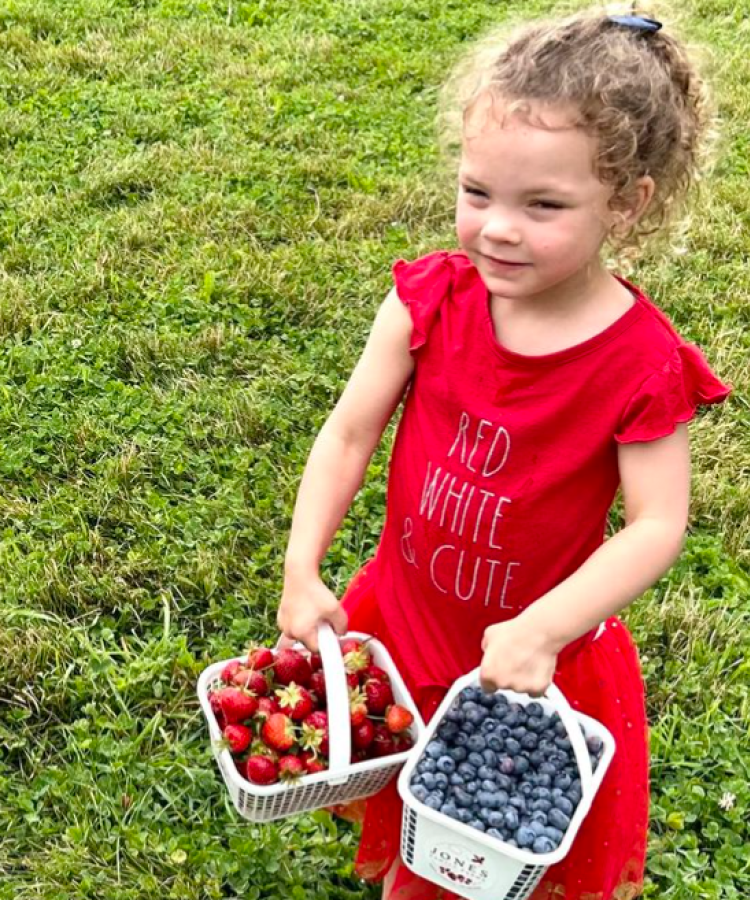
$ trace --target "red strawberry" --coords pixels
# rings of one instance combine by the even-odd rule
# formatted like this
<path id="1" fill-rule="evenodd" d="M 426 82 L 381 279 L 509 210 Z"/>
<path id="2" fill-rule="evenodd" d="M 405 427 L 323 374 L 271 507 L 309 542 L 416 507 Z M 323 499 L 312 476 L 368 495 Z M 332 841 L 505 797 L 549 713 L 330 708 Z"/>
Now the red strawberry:
<path id="1" fill-rule="evenodd" d="M 347 684 L 350 689 L 358 688 L 359 684 L 359 679 L 357 673 L 351 672 L 347 672 L 346 675 Z"/>
<path id="2" fill-rule="evenodd" d="M 365 750 L 371 745 L 375 736 L 375 725 L 370 719 L 366 719 L 358 725 L 352 728 L 352 746 L 358 750 Z"/>
<path id="3" fill-rule="evenodd" d="M 264 720 L 273 714 L 280 712 L 280 708 L 278 702 L 275 697 L 260 697 L 258 701 L 258 709 L 255 715 L 255 718 Z"/>
<path id="4" fill-rule="evenodd" d="M 240 668 L 242 664 L 240 660 L 234 660 L 227 663 L 222 670 L 220 676 L 221 680 L 228 684 L 232 683 L 234 675 Z"/>
<path id="5" fill-rule="evenodd" d="M 399 753 L 408 751 L 414 746 L 414 742 L 408 732 L 405 732 L 394 736 L 396 747 L 396 752 Z"/>
<path id="6" fill-rule="evenodd" d="M 320 653 L 314 652 L 310 654 L 309 662 L 310 661 L 311 668 L 314 673 L 322 669 L 322 658 Z"/>
<path id="7" fill-rule="evenodd" d="M 303 763 L 308 774 L 316 774 L 326 769 L 326 766 L 323 760 L 315 755 L 314 751 L 304 750 L 299 754 L 299 758 Z"/>
<path id="8" fill-rule="evenodd" d="M 340 644 L 346 670 L 349 672 L 358 672 L 370 664 L 371 660 L 370 652 L 365 643 L 357 639 L 351 638 L 341 640 Z"/>
<path id="9" fill-rule="evenodd" d="M 399 734 L 407 730 L 414 720 L 413 714 L 408 710 L 402 706 L 394 704 L 387 708 L 385 721 L 388 728 L 393 734 Z"/>
<path id="10" fill-rule="evenodd" d="M 294 683 L 306 687 L 309 683 L 312 672 L 309 661 L 300 652 L 290 649 L 278 651 L 274 665 L 275 678 L 278 683 L 285 686 Z"/>
<path id="11" fill-rule="evenodd" d="M 261 730 L 261 735 L 263 740 L 267 746 L 275 750 L 282 751 L 286 751 L 294 744 L 296 736 L 293 724 L 290 718 L 282 713 L 273 713 L 264 723 Z"/>
<path id="12" fill-rule="evenodd" d="M 361 724 L 367 718 L 368 712 L 368 708 L 365 701 L 365 697 L 359 687 L 349 692 L 350 706 L 350 715 L 351 725 L 355 727 Z"/>
<path id="13" fill-rule="evenodd" d="M 279 758 L 278 765 L 279 776 L 282 781 L 295 781 L 307 773 L 305 765 L 301 759 L 294 755 L 286 755 Z"/>
<path id="14" fill-rule="evenodd" d="M 370 747 L 370 755 L 376 757 L 381 757 L 393 754 L 396 750 L 395 738 L 384 724 L 379 724 L 375 726 L 375 733 L 373 741 Z"/>
<path id="15" fill-rule="evenodd" d="M 255 696 L 235 687 L 227 687 L 220 691 L 220 699 L 221 709 L 228 724 L 234 724 L 239 723 L 251 717 L 256 711 L 258 707 L 258 701 Z"/>
<path id="16" fill-rule="evenodd" d="M 278 779 L 278 772 L 276 764 L 273 760 L 266 756 L 260 755 L 253 755 L 248 758 L 245 764 L 247 780 L 256 784 L 265 785 L 275 783 Z"/>
<path id="17" fill-rule="evenodd" d="M 319 705 L 323 707 L 326 705 L 326 695 L 325 676 L 323 670 L 313 671 L 309 685 L 311 691 L 315 694 L 318 699 Z"/>
<path id="18" fill-rule="evenodd" d="M 252 731 L 245 726 L 237 724 L 231 724 L 226 726 L 223 733 L 225 739 L 231 752 L 239 754 L 245 751 L 250 745 L 252 738 Z"/>
<path id="19" fill-rule="evenodd" d="M 358 673 L 361 681 L 363 683 L 371 679 L 388 683 L 390 683 L 390 678 L 387 672 L 379 666 L 372 664 L 370 664 L 363 669 Z"/>
<path id="20" fill-rule="evenodd" d="M 275 692 L 278 699 L 281 712 L 286 714 L 296 721 L 301 721 L 314 711 L 314 704 L 313 699 L 309 691 L 305 688 L 292 682 L 287 688 L 278 690 Z"/>
<path id="21" fill-rule="evenodd" d="M 327 714 L 323 711 L 315 711 L 306 717 L 303 722 L 301 743 L 304 748 L 328 756 L 329 746 L 328 721 Z"/>
<path id="22" fill-rule="evenodd" d="M 368 680 L 364 686 L 368 710 L 371 714 L 380 715 L 384 714 L 387 707 L 394 702 L 393 692 L 390 684 L 375 680 Z"/>
<path id="23" fill-rule="evenodd" d="M 274 657 L 272 651 L 265 647 L 254 647 L 249 650 L 247 661 L 247 667 L 256 670 L 262 670 L 268 668 L 274 664 Z"/>
<path id="24" fill-rule="evenodd" d="M 268 694 L 268 684 L 266 676 L 260 672 L 252 669 L 241 668 L 235 674 L 233 678 L 233 684 L 245 688 L 253 693 L 257 696 L 262 696 Z"/>
<path id="25" fill-rule="evenodd" d="M 243 778 L 247 779 L 247 760 L 240 758 L 235 758 L 234 761 L 235 766 L 238 772 Z"/>

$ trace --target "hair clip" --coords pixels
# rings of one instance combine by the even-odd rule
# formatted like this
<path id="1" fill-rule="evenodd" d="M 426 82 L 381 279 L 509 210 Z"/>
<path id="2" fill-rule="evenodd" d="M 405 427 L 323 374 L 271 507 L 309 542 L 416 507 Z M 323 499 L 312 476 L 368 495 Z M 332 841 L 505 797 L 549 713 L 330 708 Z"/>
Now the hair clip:
<path id="1" fill-rule="evenodd" d="M 653 33 L 659 31 L 662 27 L 662 23 L 650 18 L 630 15 L 624 15 L 622 16 L 607 16 L 608 20 L 615 24 L 641 31 Z"/>

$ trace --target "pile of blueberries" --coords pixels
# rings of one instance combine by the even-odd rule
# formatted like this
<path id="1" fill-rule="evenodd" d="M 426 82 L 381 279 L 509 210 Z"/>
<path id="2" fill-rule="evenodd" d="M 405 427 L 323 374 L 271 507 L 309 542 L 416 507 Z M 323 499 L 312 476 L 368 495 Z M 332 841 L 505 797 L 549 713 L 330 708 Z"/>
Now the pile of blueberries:
<path id="1" fill-rule="evenodd" d="M 415 768 L 410 784 L 413 795 L 428 807 L 515 847 L 528 849 L 537 854 L 551 853 L 560 846 L 581 797 L 581 785 L 576 759 L 564 724 L 558 714 L 546 715 L 540 703 L 511 703 L 503 693 L 489 694 L 477 686 L 463 689 L 440 723 Z M 593 770 L 599 764 L 603 751 L 602 739 L 590 734 L 586 741 Z"/>

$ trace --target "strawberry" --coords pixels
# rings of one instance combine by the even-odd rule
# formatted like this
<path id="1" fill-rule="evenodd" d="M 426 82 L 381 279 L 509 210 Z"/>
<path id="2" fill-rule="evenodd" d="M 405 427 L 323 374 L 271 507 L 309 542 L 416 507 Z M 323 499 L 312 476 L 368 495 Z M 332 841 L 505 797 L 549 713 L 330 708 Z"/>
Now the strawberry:
<path id="1" fill-rule="evenodd" d="M 387 707 L 394 702 L 393 692 L 390 684 L 375 680 L 368 680 L 364 686 L 368 710 L 371 714 L 380 715 L 384 714 Z"/>
<path id="2" fill-rule="evenodd" d="M 237 724 L 251 717 L 256 711 L 258 707 L 258 701 L 255 696 L 235 687 L 228 687 L 220 691 L 220 699 L 221 709 L 228 724 Z"/>
<path id="3" fill-rule="evenodd" d="M 414 742 L 409 733 L 405 732 L 394 736 L 394 739 L 397 753 L 405 752 L 409 750 L 414 746 Z"/>
<path id="4" fill-rule="evenodd" d="M 308 750 L 304 750 L 299 753 L 299 758 L 303 763 L 308 774 L 316 774 L 326 769 L 325 762 L 312 751 Z"/>
<path id="5" fill-rule="evenodd" d="M 280 708 L 278 702 L 275 697 L 268 697 L 264 696 L 259 698 L 258 703 L 258 709 L 255 715 L 255 719 L 261 719 L 264 721 L 272 714 L 280 712 Z"/>
<path id="6" fill-rule="evenodd" d="M 396 750 L 396 746 L 394 736 L 383 723 L 375 726 L 375 732 L 373 740 L 370 746 L 370 756 L 375 757 L 381 757 L 393 754 Z"/>
<path id="7" fill-rule="evenodd" d="M 323 665 L 322 662 L 322 658 L 320 653 L 314 652 L 310 654 L 309 660 L 313 673 L 321 670 Z"/>
<path id="8" fill-rule="evenodd" d="M 371 679 L 388 683 L 390 683 L 390 678 L 387 672 L 379 666 L 372 664 L 370 664 L 358 672 L 361 681 L 363 683 Z"/>
<path id="9" fill-rule="evenodd" d="M 356 673 L 370 664 L 371 660 L 370 652 L 365 643 L 357 639 L 351 638 L 341 640 L 340 645 L 345 667 L 347 671 Z"/>
<path id="10" fill-rule="evenodd" d="M 248 779 L 247 772 L 247 760 L 240 758 L 235 758 L 234 763 L 237 770 L 240 775 L 247 780 Z"/>
<path id="11" fill-rule="evenodd" d="M 250 745 L 252 738 L 252 731 L 244 725 L 234 724 L 230 724 L 224 729 L 223 734 L 227 744 L 232 753 L 238 754 L 244 752 Z"/>
<path id="12" fill-rule="evenodd" d="M 274 713 L 265 721 L 261 729 L 261 736 L 266 745 L 275 750 L 282 751 L 286 751 L 294 744 L 296 736 L 293 724 L 290 718 L 282 713 Z"/>
<path id="13" fill-rule="evenodd" d="M 326 693 L 325 676 L 323 670 L 314 671 L 310 679 L 309 688 L 314 693 L 318 700 L 319 705 L 324 707 L 326 704 Z"/>
<path id="14" fill-rule="evenodd" d="M 232 660 L 225 665 L 221 672 L 220 677 L 226 684 L 232 684 L 234 675 L 241 667 L 241 661 L 237 660 Z"/>
<path id="15" fill-rule="evenodd" d="M 279 776 L 282 781 L 296 781 L 307 773 L 304 762 L 295 755 L 286 755 L 279 758 L 278 765 Z"/>
<path id="16" fill-rule="evenodd" d="M 248 668 L 255 670 L 263 670 L 268 668 L 274 664 L 274 657 L 272 651 L 265 647 L 253 647 L 249 650 L 246 664 Z"/>
<path id="17" fill-rule="evenodd" d="M 349 691 L 350 707 L 350 715 L 351 725 L 355 727 L 361 724 L 367 718 L 368 712 L 368 708 L 365 701 L 365 694 L 358 688 Z"/>
<path id="18" fill-rule="evenodd" d="M 280 711 L 288 715 L 295 721 L 301 721 L 314 711 L 314 704 L 313 699 L 310 693 L 307 689 L 292 682 L 286 689 L 280 689 L 275 692 L 279 702 Z"/>
<path id="19" fill-rule="evenodd" d="M 260 755 L 253 755 L 248 758 L 245 763 L 246 775 L 247 780 L 255 784 L 266 785 L 274 783 L 278 780 L 278 771 L 275 761 L 266 756 Z"/>
<path id="20" fill-rule="evenodd" d="M 328 720 L 327 714 L 323 711 L 317 711 L 308 715 L 303 722 L 302 729 L 302 739 L 301 741 L 303 748 L 328 756 L 329 747 Z"/>
<path id="21" fill-rule="evenodd" d="M 399 734 L 407 730 L 414 720 L 413 714 L 408 710 L 402 706 L 394 704 L 390 706 L 386 709 L 385 721 L 390 732 L 394 734 Z"/>
<path id="22" fill-rule="evenodd" d="M 375 735 L 375 725 L 371 720 L 366 718 L 358 725 L 352 728 L 352 744 L 355 749 L 360 750 L 365 750 L 371 745 Z"/>
<path id="23" fill-rule="evenodd" d="M 274 664 L 275 680 L 280 684 L 285 686 L 294 682 L 299 685 L 307 687 L 312 673 L 310 665 L 306 657 L 299 652 L 291 649 L 278 651 Z"/>
<path id="24" fill-rule="evenodd" d="M 347 672 L 346 675 L 347 684 L 350 689 L 358 688 L 359 684 L 359 679 L 357 673 L 351 672 Z"/>
<path id="25" fill-rule="evenodd" d="M 266 676 L 260 672 L 252 669 L 240 668 L 235 674 L 232 680 L 234 685 L 246 688 L 257 696 L 265 696 L 268 692 L 268 682 Z"/>

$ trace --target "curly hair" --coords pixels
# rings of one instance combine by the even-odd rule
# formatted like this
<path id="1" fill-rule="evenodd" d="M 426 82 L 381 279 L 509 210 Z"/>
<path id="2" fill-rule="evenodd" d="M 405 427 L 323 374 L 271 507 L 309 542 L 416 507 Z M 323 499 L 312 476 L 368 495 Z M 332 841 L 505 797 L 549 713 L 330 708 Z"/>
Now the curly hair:
<path id="1" fill-rule="evenodd" d="M 660 230 L 697 176 L 711 119 L 706 88 L 684 45 L 664 30 L 653 32 L 625 27 L 599 12 L 525 25 L 498 49 L 496 38 L 455 71 L 443 94 L 444 121 L 450 133 L 450 109 L 457 94 L 462 129 L 479 98 L 488 94 L 502 100 L 508 111 L 522 111 L 535 102 L 576 109 L 575 124 L 596 138 L 598 149 L 594 165 L 599 180 L 612 187 L 611 209 L 626 201 L 639 178 L 649 176 L 655 181 L 655 194 L 643 217 L 626 233 L 609 235 L 613 245 L 638 245 L 642 236 Z"/>

